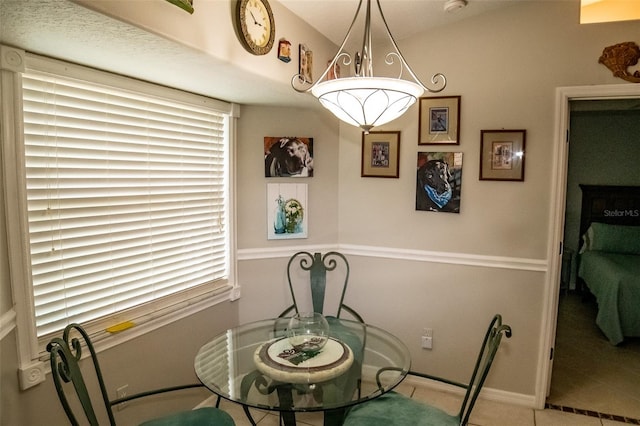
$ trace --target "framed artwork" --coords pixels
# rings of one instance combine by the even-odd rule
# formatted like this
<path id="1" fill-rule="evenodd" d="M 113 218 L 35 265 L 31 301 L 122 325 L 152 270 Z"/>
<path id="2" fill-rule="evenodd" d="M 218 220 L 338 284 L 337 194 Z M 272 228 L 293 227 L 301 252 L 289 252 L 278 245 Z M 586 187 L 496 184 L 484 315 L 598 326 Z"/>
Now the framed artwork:
<path id="1" fill-rule="evenodd" d="M 524 181 L 525 155 L 526 130 L 506 130 L 481 130 L 480 174 L 479 180 L 487 180 Z"/>
<path id="2" fill-rule="evenodd" d="M 326 78 L 326 80 L 332 80 L 338 78 L 340 78 L 340 67 L 338 63 L 336 62 L 331 67 L 328 72 Z M 332 60 L 329 60 L 327 63 L 327 67 L 331 66 Z"/>
<path id="3" fill-rule="evenodd" d="M 314 169 L 313 152 L 313 138 L 309 137 L 279 137 L 264 137 L 265 177 L 312 177 Z"/>
<path id="4" fill-rule="evenodd" d="M 425 211 L 459 213 L 461 200 L 462 152 L 418 152 L 417 165 L 416 210 Z"/>
<path id="5" fill-rule="evenodd" d="M 307 197 L 307 184 L 286 184 L 267 184 L 267 236 L 269 240 L 280 239 L 298 239 L 307 238 L 308 220 Z"/>
<path id="6" fill-rule="evenodd" d="M 309 50 L 307 46 L 303 44 L 299 44 L 299 74 L 301 78 L 303 78 L 306 83 L 313 83 L 312 66 L 313 68 L 313 54 L 311 50 Z"/>
<path id="7" fill-rule="evenodd" d="M 362 137 L 362 149 L 361 172 L 361 177 L 399 178 L 399 172 L 400 131 L 372 131 L 367 134 L 363 132 Z"/>
<path id="8" fill-rule="evenodd" d="M 278 59 L 286 63 L 290 62 L 291 60 L 290 54 L 291 50 L 291 43 L 285 39 L 281 39 L 279 42 L 278 47 Z"/>
<path id="9" fill-rule="evenodd" d="M 460 130 L 460 112 L 461 96 L 452 96 L 448 97 L 423 97 L 419 99 L 419 134 L 418 145 L 446 145 L 458 145 L 460 142 L 459 138 Z"/>

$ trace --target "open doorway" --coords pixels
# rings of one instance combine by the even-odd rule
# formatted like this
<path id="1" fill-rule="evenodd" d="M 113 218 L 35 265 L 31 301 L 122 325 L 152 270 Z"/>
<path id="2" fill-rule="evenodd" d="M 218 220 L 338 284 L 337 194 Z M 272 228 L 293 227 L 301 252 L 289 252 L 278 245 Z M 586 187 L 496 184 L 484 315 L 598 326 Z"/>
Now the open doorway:
<path id="1" fill-rule="evenodd" d="M 579 185 L 640 185 L 639 171 L 640 161 L 640 99 L 629 98 L 621 99 L 569 99 L 569 128 L 570 140 L 567 157 L 564 226 L 564 253 L 563 257 L 553 367 L 550 390 L 547 402 L 556 406 L 569 407 L 636 419 L 640 419 L 640 338 L 632 338 L 617 346 L 612 346 L 595 323 L 598 308 L 594 298 L 590 297 L 588 290 L 580 291 L 580 286 L 576 285 L 577 265 L 576 258 L 580 242 L 580 211 L 582 195 Z"/>
<path id="2" fill-rule="evenodd" d="M 575 256 L 580 238 L 577 226 L 581 197 L 578 184 L 640 184 L 637 180 L 640 146 L 637 128 L 628 137 L 618 134 L 624 126 L 614 124 L 615 119 L 606 116 L 598 129 L 598 115 L 603 111 L 610 111 L 600 115 L 617 114 L 624 118 L 635 114 L 634 123 L 640 123 L 640 92 L 636 86 L 601 86 L 597 87 L 559 89 L 558 108 L 560 116 L 559 137 L 570 130 L 571 143 L 564 146 L 558 144 L 557 185 L 561 187 L 556 196 L 556 220 L 556 235 L 558 246 L 561 241 L 566 248 L 564 259 L 557 259 L 557 284 L 549 287 L 557 293 L 551 295 L 552 308 L 560 308 L 550 313 L 555 324 L 557 313 L 557 327 L 553 329 L 551 341 L 555 354 L 549 368 L 549 402 L 554 404 L 636 418 L 640 418 L 640 374 L 640 341 L 622 347 L 613 347 L 603 336 L 593 320 L 598 309 L 591 300 L 586 300 L 575 292 Z M 580 162 L 589 163 L 582 155 L 579 148 L 584 151 L 597 150 L 596 164 L 608 162 L 615 167 L 615 156 L 619 154 L 625 158 L 632 158 L 634 163 L 632 180 L 625 181 L 604 170 L 594 170 L 594 164 L 587 164 L 582 171 Z M 597 139 L 596 146 L 579 146 L 581 131 Z M 621 138 L 635 144 L 633 156 L 614 140 Z M 574 270 L 559 272 L 563 266 Z M 602 171 L 605 177 L 595 176 Z"/>

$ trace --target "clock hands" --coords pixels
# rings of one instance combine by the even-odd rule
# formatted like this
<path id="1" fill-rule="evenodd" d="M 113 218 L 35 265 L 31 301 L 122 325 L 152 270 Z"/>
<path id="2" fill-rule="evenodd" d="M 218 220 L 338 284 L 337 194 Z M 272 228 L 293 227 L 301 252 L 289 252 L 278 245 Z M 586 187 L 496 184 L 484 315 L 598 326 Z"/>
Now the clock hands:
<path id="1" fill-rule="evenodd" d="M 250 11 L 251 17 L 253 18 L 254 22 L 254 24 L 258 25 L 262 27 L 263 25 L 257 21 L 254 15 L 253 16 L 253 12 Z"/>

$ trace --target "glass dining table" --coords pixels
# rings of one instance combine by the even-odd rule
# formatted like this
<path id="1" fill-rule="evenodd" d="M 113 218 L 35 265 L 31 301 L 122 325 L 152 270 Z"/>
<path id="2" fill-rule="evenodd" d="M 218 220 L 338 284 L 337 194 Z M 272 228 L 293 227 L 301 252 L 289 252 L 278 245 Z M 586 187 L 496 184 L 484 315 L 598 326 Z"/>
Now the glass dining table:
<path id="1" fill-rule="evenodd" d="M 228 330 L 202 346 L 195 357 L 194 365 L 197 377 L 209 390 L 223 398 L 241 404 L 251 424 L 256 424 L 248 408 L 253 408 L 280 412 L 281 424 L 292 426 L 296 424 L 295 413 L 301 412 L 323 411 L 324 415 L 324 425 L 342 425 L 345 411 L 348 407 L 378 397 L 396 387 L 406 376 L 410 367 L 410 354 L 405 344 L 392 334 L 378 327 L 351 320 L 328 318 L 330 326 L 329 340 L 321 351 L 310 358 L 300 357 L 288 342 L 287 329 L 289 318 L 277 318 L 248 323 Z"/>

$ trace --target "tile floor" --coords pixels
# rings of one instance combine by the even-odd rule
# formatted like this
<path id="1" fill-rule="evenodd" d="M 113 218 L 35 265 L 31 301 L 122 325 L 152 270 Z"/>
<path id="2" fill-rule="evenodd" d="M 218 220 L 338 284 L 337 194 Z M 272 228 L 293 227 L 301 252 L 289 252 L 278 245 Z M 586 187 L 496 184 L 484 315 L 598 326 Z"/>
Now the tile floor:
<path id="1" fill-rule="evenodd" d="M 539 410 L 480 399 L 476 405 L 472 414 L 470 425 L 477 426 L 615 426 L 626 425 L 624 423 L 549 409 Z M 402 384 L 395 390 L 417 400 L 426 401 L 451 413 L 456 412 L 461 403 L 461 397 L 455 394 L 434 390 L 430 388 L 406 384 Z M 237 426 L 251 426 L 242 409 L 238 404 L 223 400 L 219 406 L 233 416 Z M 278 426 L 278 414 L 251 409 L 252 415 L 259 426 Z M 296 415 L 298 426 L 323 426 L 323 418 L 321 413 L 301 413 Z M 209 403 L 215 404 L 215 399 L 210 398 Z"/>

